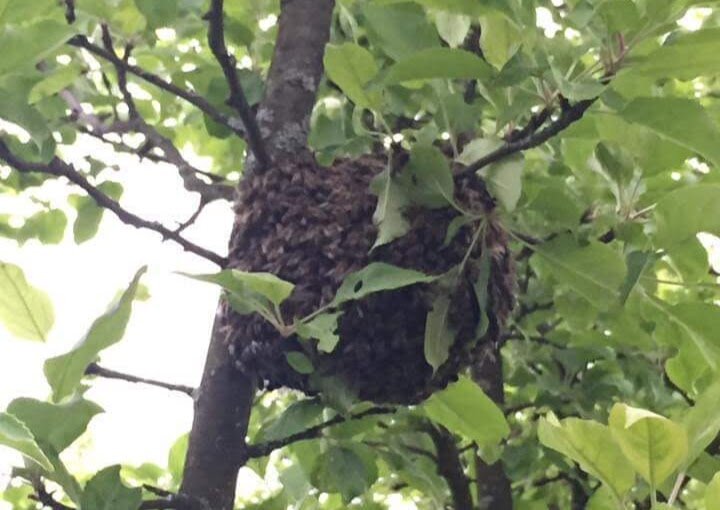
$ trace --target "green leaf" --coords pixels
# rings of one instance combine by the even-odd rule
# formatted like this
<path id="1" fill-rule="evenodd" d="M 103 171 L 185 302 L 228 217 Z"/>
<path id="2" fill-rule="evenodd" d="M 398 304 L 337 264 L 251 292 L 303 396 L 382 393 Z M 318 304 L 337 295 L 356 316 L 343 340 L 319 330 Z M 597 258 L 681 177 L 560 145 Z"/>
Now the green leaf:
<path id="1" fill-rule="evenodd" d="M 405 269 L 381 262 L 374 262 L 362 269 L 347 276 L 339 288 L 331 305 L 336 307 L 348 301 L 361 299 L 366 296 L 376 292 L 392 290 L 420 283 L 428 283 L 434 281 L 437 277 L 426 275 L 417 271 Z"/>
<path id="2" fill-rule="evenodd" d="M 504 0 L 494 0 L 479 2 L 476 0 L 415 0 L 417 3 L 433 9 L 476 17 L 497 12 L 504 12 L 511 15 L 512 11 Z"/>
<path id="3" fill-rule="evenodd" d="M 707 485 L 705 493 L 705 510 L 720 510 L 720 473 L 717 473 L 713 478 L 711 482 Z"/>
<path id="4" fill-rule="evenodd" d="M 33 66 L 64 44 L 74 32 L 74 28 L 64 22 L 48 19 L 43 19 L 20 27 L 9 25 L 4 25 L 0 34 L 0 48 L 12 48 L 12 51 L 5 52 L 0 62 L 0 76 L 24 67 Z"/>
<path id="5" fill-rule="evenodd" d="M 599 309 L 608 309 L 619 301 L 619 289 L 624 280 L 626 271 L 624 262 L 619 254 L 610 246 L 594 241 L 585 246 L 579 246 L 571 236 L 563 235 L 541 245 L 534 246 L 535 254 L 532 259 L 532 263 L 539 269 L 547 270 L 562 285 L 568 287 Z"/>
<path id="6" fill-rule="evenodd" d="M 457 382 L 452 384 L 442 391 L 432 395 L 422 406 L 428 417 L 453 432 L 468 438 L 483 446 L 488 446 L 498 444 L 509 435 L 510 429 L 503 413 L 498 407 L 483 391 L 480 387 L 467 377 L 461 376 Z"/>
<path id="7" fill-rule="evenodd" d="M 229 292 L 238 296 L 253 295 L 261 296 L 266 299 L 271 303 L 278 306 L 289 297 L 294 288 L 294 284 L 281 279 L 271 273 L 259 272 L 248 272 L 232 269 L 227 269 L 214 274 L 196 275 L 181 273 L 179 274 L 201 281 L 212 283 L 219 285 Z"/>
<path id="8" fill-rule="evenodd" d="M 46 98 L 54 95 L 65 89 L 76 81 L 84 69 L 78 64 L 71 64 L 69 65 L 60 67 L 42 80 L 35 84 L 29 92 L 28 103 L 32 105 Z"/>
<path id="9" fill-rule="evenodd" d="M 674 472 L 681 466 L 688 452 L 688 440 L 687 435 L 683 427 L 660 415 L 641 409 L 631 407 L 624 404 L 615 404 L 610 412 L 609 425 L 613 437 L 632 466 L 650 485 L 654 489 L 658 487 Z"/>
<path id="10" fill-rule="evenodd" d="M 322 492 L 331 493 L 340 493 L 347 504 L 354 498 L 361 495 L 367 491 L 377 478 L 378 474 L 374 461 L 363 459 L 357 452 L 350 448 L 339 446 L 332 446 L 318 458 L 312 476 L 312 484 Z"/>
<path id="11" fill-rule="evenodd" d="M 386 4 L 373 2 L 366 4 L 362 11 L 365 17 L 367 30 L 374 43 L 396 61 L 419 51 L 431 47 L 438 47 L 440 43 L 436 30 L 429 22 L 424 10 L 419 6 L 411 2 L 402 2 Z"/>
<path id="12" fill-rule="evenodd" d="M 294 351 L 286 353 L 286 359 L 289 365 L 297 372 L 304 375 L 312 374 L 315 370 L 311 360 L 304 353 L 297 351 Z"/>
<path id="13" fill-rule="evenodd" d="M 176 482 L 181 482 L 183 474 L 189 441 L 189 434 L 187 433 L 182 435 L 174 442 L 169 451 L 167 464 L 169 473 Z"/>
<path id="14" fill-rule="evenodd" d="M 711 304 L 699 302 L 686 302 L 671 306 L 657 299 L 650 300 L 662 311 L 667 319 L 679 327 L 681 331 L 697 348 L 702 354 L 705 362 L 710 366 L 713 371 L 717 371 L 720 367 L 720 343 L 715 333 L 720 325 L 720 308 Z"/>
<path id="15" fill-rule="evenodd" d="M 91 478 L 86 485 L 81 498 L 81 508 L 85 509 L 100 510 L 138 510 L 142 501 L 142 490 L 139 488 L 128 488 L 123 483 L 120 476 L 120 466 L 116 465 L 104 469 Z"/>
<path id="16" fill-rule="evenodd" d="M 491 249 L 484 244 L 480 259 L 477 278 L 473 284 L 473 289 L 476 299 L 479 311 L 479 318 L 476 330 L 476 338 L 482 338 L 487 332 L 489 325 L 489 319 L 488 315 L 489 305 L 489 285 L 491 269 Z"/>
<path id="17" fill-rule="evenodd" d="M 642 276 L 646 268 L 651 262 L 655 260 L 654 254 L 650 252 L 632 251 L 626 255 L 626 261 L 627 273 L 624 281 L 620 289 L 620 303 L 624 305 L 633 290 Z"/>
<path id="18" fill-rule="evenodd" d="M 371 53 L 363 47 L 353 43 L 345 43 L 340 45 L 328 45 L 325 52 L 324 65 L 328 77 L 340 87 L 350 100 L 360 107 L 371 108 L 378 106 L 377 98 L 372 97 L 366 92 L 365 87 L 375 76 L 379 70 Z"/>
<path id="19" fill-rule="evenodd" d="M 53 467 L 50 461 L 36 443 L 35 439 L 30 431 L 22 422 L 12 415 L 7 413 L 2 412 L 0 415 L 0 445 L 14 449 L 33 461 L 48 471 L 52 471 Z"/>
<path id="20" fill-rule="evenodd" d="M 409 200 L 403 187 L 392 176 L 389 167 L 373 179 L 370 185 L 371 191 L 378 196 L 378 202 L 373 215 L 373 222 L 378 228 L 378 236 L 372 248 L 386 244 L 406 234 L 410 230 L 410 225 L 403 214 L 403 209 L 409 204 Z"/>
<path id="21" fill-rule="evenodd" d="M 409 163 L 403 169 L 398 179 L 398 183 L 403 187 L 411 201 L 415 204 L 430 208 L 438 208 L 446 206 L 454 200 L 454 180 L 447 159 L 440 150 L 433 146 L 417 144 L 411 150 Z"/>
<path id="22" fill-rule="evenodd" d="M 440 36 L 453 48 L 460 46 L 464 43 L 471 26 L 472 21 L 469 16 L 454 14 L 446 12 L 437 12 L 435 19 L 436 27 Z"/>
<path id="23" fill-rule="evenodd" d="M 78 195 L 70 195 L 69 201 L 77 211 L 77 216 L 73 225 L 73 229 L 74 239 L 77 244 L 81 244 L 93 238 L 96 234 L 99 228 L 105 209 L 98 206 L 97 204 L 91 197 Z M 105 182 L 97 186 L 101 191 L 114 200 L 118 200 L 122 194 L 124 188 L 119 183 L 113 182 Z"/>
<path id="24" fill-rule="evenodd" d="M 455 335 L 448 324 L 449 318 L 449 311 L 451 302 L 448 296 L 444 294 L 440 294 L 434 299 L 431 310 L 427 314 L 425 327 L 424 350 L 425 359 L 433 368 L 434 373 L 448 358 L 450 349 L 455 339 Z"/>
<path id="25" fill-rule="evenodd" d="M 654 212 L 656 227 L 655 241 L 659 246 L 666 247 L 685 242 L 694 237 L 698 232 L 707 232 L 720 236 L 720 185 L 714 185 L 708 184 L 682 187 L 666 195 L 658 202 Z M 682 214 L 677 213 L 682 210 Z"/>
<path id="26" fill-rule="evenodd" d="M 634 485 L 635 473 L 625 459 L 621 450 L 613 440 L 610 430 L 607 426 L 592 420 L 584 420 L 576 418 L 569 418 L 559 421 L 553 413 L 541 419 L 538 426 L 538 436 L 541 443 L 547 447 L 556 450 L 579 464 L 582 470 L 603 482 L 603 484 L 612 490 L 618 500 Z"/>
<path id="27" fill-rule="evenodd" d="M 444 48 L 428 48 L 401 59 L 389 69 L 385 79 L 386 84 L 394 84 L 412 81 L 435 79 L 487 79 L 492 73 L 491 68 L 481 59 L 472 53 L 462 49 Z"/>
<path id="28" fill-rule="evenodd" d="M 113 345 L 121 340 L 130 317 L 133 301 L 138 288 L 140 278 L 147 268 L 143 267 L 135 275 L 129 286 L 107 312 L 94 321 L 86 335 L 77 346 L 67 353 L 47 360 L 44 367 L 46 377 L 52 389 L 53 399 L 56 403 L 72 394 L 80 383 L 89 364 L 93 363 L 102 350 Z"/>
<path id="29" fill-rule="evenodd" d="M 632 100 L 620 113 L 623 119 L 645 126 L 661 136 L 681 146 L 696 152 L 709 160 L 715 167 L 720 166 L 720 146 L 717 142 L 720 137 L 720 130 L 714 121 L 697 101 L 678 97 L 644 97 Z"/>
<path id="30" fill-rule="evenodd" d="M 49 332 L 54 322 L 54 313 L 52 303 L 47 295 L 42 291 L 29 285 L 21 268 L 12 264 L 0 262 L 0 319 L 9 332 L 19 337 L 31 340 L 46 341 Z"/>
<path id="31" fill-rule="evenodd" d="M 273 441 L 280 440 L 302 431 L 317 423 L 322 414 L 324 407 L 317 399 L 304 399 L 297 402 L 292 403 L 279 417 L 261 430 L 262 441 Z"/>
<path id="32" fill-rule="evenodd" d="M 682 415 L 682 421 L 686 431 L 689 442 L 687 459 L 684 466 L 690 466 L 717 437 L 720 432 L 720 409 L 717 404 L 720 400 L 720 381 L 716 381 L 701 394 L 695 401 L 693 406 Z"/>
<path id="33" fill-rule="evenodd" d="M 509 61 L 519 48 L 522 40 L 521 34 L 518 28 L 505 16 L 498 13 L 492 13 L 482 17 L 480 22 L 482 27 L 480 41 L 480 45 L 482 49 L 484 58 L 494 67 L 499 70 Z"/>
<path id="34" fill-rule="evenodd" d="M 338 325 L 338 320 L 342 313 L 337 311 L 336 313 L 327 313 L 319 315 L 307 322 L 301 323 L 297 326 L 297 332 L 300 337 L 306 339 L 314 338 L 318 340 L 318 351 L 329 353 L 335 349 L 340 339 L 337 333 Z"/>
<path id="35" fill-rule="evenodd" d="M 522 174 L 524 166 L 524 156 L 513 156 L 487 166 L 480 170 L 479 173 L 487 183 L 491 194 L 496 197 L 508 212 L 513 212 L 521 196 L 522 190 Z M 472 141 L 465 146 L 462 153 L 456 160 L 462 164 L 469 165 L 490 153 L 502 145 L 502 141 L 490 138 L 480 138 Z"/>
<path id="36" fill-rule="evenodd" d="M 628 72 L 630 76 L 637 74 L 653 77 L 661 77 L 676 78 L 682 80 L 690 80 L 705 74 L 715 74 L 720 67 L 720 28 L 710 28 L 687 33 L 675 38 L 668 38 L 668 42 L 660 48 L 651 53 L 635 66 L 630 67 Z"/>
<path id="37" fill-rule="evenodd" d="M 174 20 L 178 17 L 179 11 L 179 3 L 175 0 L 134 0 L 137 8 L 147 20 L 148 24 L 151 28 L 170 26 Z"/>
<path id="38" fill-rule="evenodd" d="M 101 407 L 93 402 L 81 398 L 77 398 L 62 404 L 54 404 L 29 398 L 18 398 L 10 403 L 7 410 L 25 424 L 37 441 L 43 448 L 48 444 L 58 455 L 83 434 L 92 418 L 103 411 Z"/>
<path id="39" fill-rule="evenodd" d="M 58 209 L 52 209 L 48 211 L 42 211 L 26 219 L 24 225 L 18 230 L 16 238 L 20 244 L 30 239 L 36 239 L 44 244 L 57 244 L 61 242 L 64 237 L 65 230 L 67 225 L 67 218 L 64 212 Z"/>

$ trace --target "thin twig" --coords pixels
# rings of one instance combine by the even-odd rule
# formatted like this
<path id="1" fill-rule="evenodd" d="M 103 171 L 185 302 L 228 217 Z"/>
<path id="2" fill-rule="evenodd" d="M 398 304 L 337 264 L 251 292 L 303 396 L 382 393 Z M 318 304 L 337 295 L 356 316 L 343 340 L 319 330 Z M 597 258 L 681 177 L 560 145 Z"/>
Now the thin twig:
<path id="1" fill-rule="evenodd" d="M 146 220 L 126 210 L 116 201 L 105 194 L 92 184 L 70 164 L 55 157 L 47 164 L 30 162 L 21 159 L 14 155 L 4 141 L 0 138 L 0 159 L 20 172 L 34 172 L 66 178 L 83 189 L 96 203 L 100 207 L 110 210 L 123 222 L 138 228 L 143 228 L 157 232 L 166 240 L 174 241 L 187 251 L 202 257 L 222 267 L 227 264 L 227 259 L 216 253 L 197 245 L 171 230 L 158 222 Z"/>
<path id="2" fill-rule="evenodd" d="M 129 73 L 165 91 L 186 101 L 196 107 L 216 122 L 231 130 L 240 137 L 245 137 L 245 132 L 239 119 L 235 119 L 227 116 L 218 110 L 206 99 L 197 93 L 181 88 L 165 79 L 138 66 L 126 62 L 92 42 L 85 35 L 76 35 L 68 41 L 68 45 L 84 49 L 94 55 L 117 66 L 121 66 Z"/>
<path id="3" fill-rule="evenodd" d="M 390 414 L 396 411 L 392 408 L 384 407 L 374 407 L 365 411 L 357 413 L 348 417 L 338 415 L 320 424 L 282 439 L 255 444 L 246 446 L 247 459 L 259 458 L 268 455 L 278 449 L 303 440 L 318 438 L 324 430 L 328 428 L 348 421 L 355 420 L 374 415 Z"/>
<path id="4" fill-rule="evenodd" d="M 193 398 L 195 389 L 189 386 L 169 383 L 151 379 L 136 376 L 123 373 L 102 367 L 95 363 L 91 363 L 86 369 L 85 374 L 110 379 L 120 380 L 132 383 L 137 383 L 149 385 L 166 389 L 172 391 L 181 392 Z"/>
<path id="5" fill-rule="evenodd" d="M 593 98 L 580 101 L 573 105 L 566 105 L 557 120 L 556 120 L 540 131 L 534 132 L 523 138 L 513 141 L 507 143 L 459 171 L 455 176 L 458 177 L 473 176 L 479 170 L 508 156 L 539 146 L 558 134 L 575 122 L 581 119 L 587 110 L 593 105 L 597 98 Z"/>
<path id="6" fill-rule="evenodd" d="M 255 116 L 248 102 L 240 82 L 236 69 L 235 59 L 228 52 L 225 41 L 223 8 L 225 0 L 211 0 L 210 9 L 203 18 L 208 21 L 208 31 L 207 38 L 210 49 L 221 67 L 229 87 L 230 93 L 227 104 L 236 110 L 242 120 L 247 133 L 247 139 L 248 145 L 256 159 L 261 170 L 266 169 L 270 163 L 270 159 L 263 141 Z"/>

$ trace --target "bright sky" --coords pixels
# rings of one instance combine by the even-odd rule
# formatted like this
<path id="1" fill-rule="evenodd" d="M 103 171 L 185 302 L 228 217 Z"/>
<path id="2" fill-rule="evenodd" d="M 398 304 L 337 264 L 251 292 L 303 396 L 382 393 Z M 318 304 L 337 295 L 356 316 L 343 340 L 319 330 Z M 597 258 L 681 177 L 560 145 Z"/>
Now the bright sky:
<path id="1" fill-rule="evenodd" d="M 42 371 L 43 360 L 66 351 L 82 338 L 92 321 L 103 312 L 119 290 L 125 288 L 138 267 L 148 264 L 149 270 L 142 281 L 149 288 L 151 299 L 136 303 L 124 340 L 102 353 L 102 364 L 109 368 L 146 377 L 195 386 L 200 378 L 218 293 L 214 287 L 176 275 L 173 271 L 208 272 L 216 269 L 213 265 L 169 243 L 162 243 L 159 235 L 122 224 L 111 213 L 106 213 L 97 238 L 77 247 L 72 238 L 72 215 L 65 240 L 61 245 L 45 246 L 33 241 L 19 248 L 15 242 L 0 238 L 0 260 L 17 264 L 23 268 L 30 283 L 48 292 L 55 306 L 56 322 L 46 344 L 15 339 L 0 324 L 0 410 L 13 399 L 22 396 L 46 399 L 50 393 Z M 96 379 L 87 395 L 107 412 L 94 418 L 89 431 L 63 458 L 87 472 L 116 463 L 138 464 L 151 461 L 165 467 L 168 450 L 177 437 L 189 430 L 192 417 L 192 401 L 186 396 L 142 385 Z M 196 208 L 198 195 L 185 192 L 175 170 L 168 166 L 140 163 L 133 156 L 120 159 L 121 173 L 109 172 L 106 177 L 121 181 L 126 189 L 121 201 L 124 207 L 144 217 L 160 220 L 171 227 L 188 218 Z M 218 202 L 208 206 L 195 225 L 186 231 L 187 238 L 220 253 L 225 253 L 232 219 L 229 203 Z M 37 207 L 24 196 L 0 199 L 0 214 L 22 214 Z M 70 187 L 54 182 L 52 186 L 42 188 L 43 197 L 71 212 L 64 199 Z M 0 448 L 0 488 L 4 485 L 13 463 L 19 458 L 8 450 Z M 99 158 L 107 154 L 107 149 L 92 140 L 81 143 L 83 149 Z"/>

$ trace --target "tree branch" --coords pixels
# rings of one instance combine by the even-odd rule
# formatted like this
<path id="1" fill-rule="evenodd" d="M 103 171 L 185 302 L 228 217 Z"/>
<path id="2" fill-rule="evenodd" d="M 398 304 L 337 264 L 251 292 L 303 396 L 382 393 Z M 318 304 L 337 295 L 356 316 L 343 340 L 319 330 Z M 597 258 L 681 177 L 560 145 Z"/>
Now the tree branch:
<path id="1" fill-rule="evenodd" d="M 85 35 L 76 35 L 68 41 L 69 45 L 83 49 L 100 58 L 124 69 L 131 74 L 173 95 L 182 99 L 196 107 L 216 122 L 226 127 L 239 136 L 244 138 L 245 134 L 241 120 L 227 116 L 215 108 L 208 100 L 196 93 L 179 87 L 157 75 L 124 61 L 101 47 L 93 43 Z"/>
<path id="2" fill-rule="evenodd" d="M 146 220 L 124 209 L 121 205 L 94 186 L 79 172 L 71 165 L 55 157 L 48 164 L 29 162 L 15 156 L 4 141 L 0 138 L 0 159 L 20 172 L 34 172 L 66 178 L 83 189 L 96 203 L 100 207 L 110 210 L 123 222 L 129 225 L 154 231 L 160 234 L 164 240 L 171 240 L 177 243 L 185 250 L 202 257 L 222 267 L 226 265 L 228 259 L 197 245 L 186 239 L 158 222 Z"/>
<path id="3" fill-rule="evenodd" d="M 278 449 L 303 440 L 313 439 L 319 437 L 325 429 L 348 421 L 357 420 L 368 416 L 393 413 L 396 410 L 386 407 L 374 407 L 365 411 L 346 417 L 338 415 L 324 422 L 300 432 L 279 440 L 265 442 L 252 445 L 247 445 L 246 450 L 248 459 L 262 457 L 268 455 Z"/>
<path id="4" fill-rule="evenodd" d="M 116 70 L 119 90 L 128 109 L 129 121 L 118 121 L 108 126 L 103 124 L 102 120 L 91 114 L 84 114 L 82 118 L 92 126 L 95 131 L 120 133 L 134 131 L 143 134 L 147 142 L 147 151 L 156 146 L 162 151 L 168 163 L 176 166 L 186 189 L 200 194 L 202 198 L 201 203 L 207 203 L 219 199 L 232 200 L 234 196 L 234 189 L 229 186 L 206 183 L 197 176 L 203 172 L 190 165 L 170 139 L 162 135 L 157 129 L 146 122 L 137 109 L 133 96 L 128 90 L 127 69 L 117 62 L 128 63 L 132 47 L 128 45 L 121 59 L 115 51 L 110 31 L 106 24 L 101 24 L 102 38 L 105 51 L 113 57 L 112 62 Z M 70 91 L 64 91 L 66 100 L 71 107 L 72 111 L 83 110 Z"/>
<path id="5" fill-rule="evenodd" d="M 68 24 L 74 23 L 76 19 L 75 6 L 75 0 L 64 0 L 65 8 L 65 17 Z"/>
<path id="6" fill-rule="evenodd" d="M 470 482 L 466 476 L 460 459 L 460 455 L 454 438 L 451 433 L 441 426 L 428 425 L 426 430 L 436 447 L 437 463 L 438 472 L 446 481 L 450 489 L 453 501 L 452 509 L 459 510 L 474 510 L 473 501 L 470 489 Z"/>
<path id="7" fill-rule="evenodd" d="M 508 156 L 539 146 L 558 134 L 583 117 L 585 113 L 595 102 L 599 98 L 594 98 L 580 101 L 573 105 L 564 103 L 560 116 L 545 128 L 539 131 L 534 131 L 532 127 L 522 129 L 520 133 L 530 133 L 523 137 L 506 143 L 455 174 L 456 178 L 475 175 L 477 171 Z M 533 126 L 537 124 L 539 118 L 534 116 L 528 126 Z"/>
<path id="8" fill-rule="evenodd" d="M 158 387 L 173 391 L 180 392 L 192 397 L 194 393 L 195 389 L 189 386 L 168 383 L 152 379 L 144 378 L 123 373 L 102 367 L 96 363 L 91 363 L 86 369 L 85 374 L 103 378 L 120 380 L 132 383 L 139 383 Z"/>
<path id="9" fill-rule="evenodd" d="M 270 160 L 261 135 L 254 113 L 251 109 L 241 85 L 236 69 L 235 59 L 228 52 L 225 41 L 223 8 L 224 0 L 211 0 L 210 7 L 204 18 L 208 23 L 208 33 L 207 38 L 210 49 L 221 67 L 229 87 L 230 93 L 227 104 L 236 110 L 243 122 L 247 135 L 248 145 L 257 161 L 260 170 L 263 170 L 269 166 Z"/>

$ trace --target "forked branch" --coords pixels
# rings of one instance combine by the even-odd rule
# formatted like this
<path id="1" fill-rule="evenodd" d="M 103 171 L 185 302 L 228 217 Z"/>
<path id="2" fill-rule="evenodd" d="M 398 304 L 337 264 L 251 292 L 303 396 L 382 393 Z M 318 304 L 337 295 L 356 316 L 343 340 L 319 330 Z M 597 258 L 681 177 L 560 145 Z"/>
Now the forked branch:
<path id="1" fill-rule="evenodd" d="M 81 188 L 95 201 L 98 206 L 111 211 L 123 222 L 129 225 L 154 231 L 160 234 L 164 240 L 171 240 L 178 244 L 185 250 L 202 257 L 222 267 L 227 264 L 227 259 L 216 253 L 197 245 L 183 237 L 175 231 L 169 229 L 158 222 L 146 220 L 126 210 L 116 201 L 109 197 L 88 181 L 86 177 L 76 170 L 74 166 L 56 157 L 46 164 L 25 161 L 13 154 L 6 143 L 0 138 L 0 159 L 19 172 L 32 173 L 41 173 L 58 177 L 64 177 Z"/>

